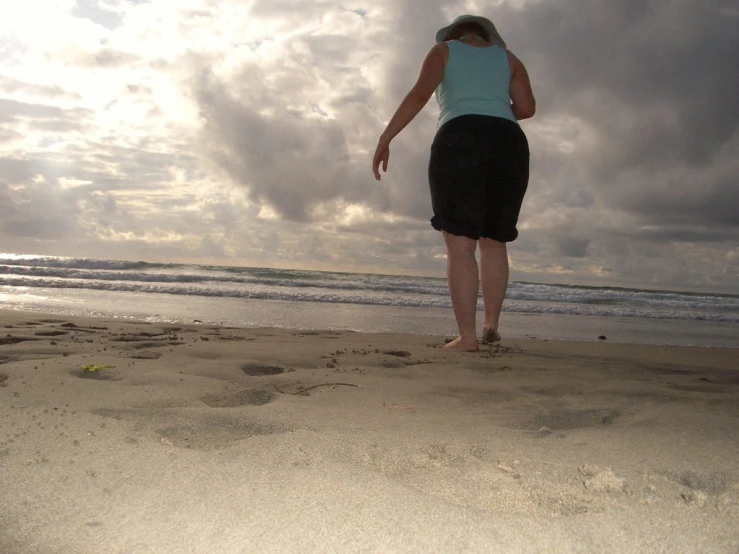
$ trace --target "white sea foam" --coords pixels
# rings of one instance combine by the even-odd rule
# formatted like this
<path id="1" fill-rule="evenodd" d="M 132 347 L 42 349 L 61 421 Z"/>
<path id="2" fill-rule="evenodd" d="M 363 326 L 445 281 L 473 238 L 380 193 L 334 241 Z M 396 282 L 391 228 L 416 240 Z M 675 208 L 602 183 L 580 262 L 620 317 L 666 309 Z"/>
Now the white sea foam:
<path id="1" fill-rule="evenodd" d="M 424 308 L 449 308 L 450 304 L 445 281 L 438 278 L 338 273 L 260 268 L 206 266 L 68 258 L 0 255 L 0 286 L 6 297 L 31 289 L 124 292 L 144 295 L 159 294 L 198 297 L 275 300 L 324 304 L 342 304 Z M 508 312 L 538 314 L 556 314 L 654 319 L 667 319 L 739 323 L 739 296 L 680 292 L 513 282 L 509 287 L 504 310 Z"/>

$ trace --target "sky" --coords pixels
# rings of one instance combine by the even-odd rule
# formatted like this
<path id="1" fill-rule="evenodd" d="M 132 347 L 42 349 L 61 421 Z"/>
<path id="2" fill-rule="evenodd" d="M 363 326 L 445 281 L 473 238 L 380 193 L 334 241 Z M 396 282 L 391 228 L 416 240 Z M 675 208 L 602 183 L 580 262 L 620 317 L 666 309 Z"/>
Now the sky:
<path id="1" fill-rule="evenodd" d="M 4 6 L 0 24 L 0 252 L 118 259 L 441 276 L 445 265 L 442 236 L 432 229 L 426 165 L 439 111 L 433 99 L 391 145 L 390 169 L 379 184 L 371 174 L 371 159 L 379 134 L 415 80 L 421 60 L 434 43 L 435 32 L 459 14 L 470 13 L 488 16 L 529 71 L 537 103 L 536 117 L 521 123 L 531 147 L 531 179 L 519 222 L 519 239 L 509 245 L 512 279 L 537 282 L 739 293 L 739 38 L 739 7 L 734 0 L 521 0 L 499 1 L 409 0 L 26 0 Z"/>

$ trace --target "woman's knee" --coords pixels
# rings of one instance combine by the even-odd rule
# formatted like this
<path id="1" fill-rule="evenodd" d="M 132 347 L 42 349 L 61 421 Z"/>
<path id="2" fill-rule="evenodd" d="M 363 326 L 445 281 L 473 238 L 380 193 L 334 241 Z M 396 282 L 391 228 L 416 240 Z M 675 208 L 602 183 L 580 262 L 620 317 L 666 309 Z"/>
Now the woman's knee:
<path id="1" fill-rule="evenodd" d="M 473 239 L 463 236 L 453 235 L 447 232 L 443 232 L 445 242 L 448 256 L 456 257 L 457 256 L 474 256 L 477 248 L 477 241 Z"/>

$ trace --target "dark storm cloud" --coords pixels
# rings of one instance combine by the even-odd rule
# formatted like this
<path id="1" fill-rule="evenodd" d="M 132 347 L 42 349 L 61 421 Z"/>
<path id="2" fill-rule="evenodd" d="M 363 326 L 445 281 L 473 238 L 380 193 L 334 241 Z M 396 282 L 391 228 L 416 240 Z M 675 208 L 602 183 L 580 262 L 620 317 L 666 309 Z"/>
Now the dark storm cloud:
<path id="1" fill-rule="evenodd" d="M 739 66 L 735 60 L 739 51 L 739 17 L 728 9 L 730 2 L 719 1 L 697 2 L 685 0 L 612 2 L 604 0 L 584 3 L 529 3 L 523 12 L 506 7 L 496 10 L 504 23 L 502 33 L 509 38 L 509 46 L 527 63 L 539 98 L 539 118 L 566 115 L 578 117 L 596 132 L 595 142 L 581 151 L 577 162 L 586 166 L 590 189 L 608 206 L 633 213 L 648 223 L 694 223 L 737 227 L 739 220 L 735 207 L 739 201 L 735 159 L 739 145 L 739 119 L 736 115 L 736 98 L 739 87 Z"/>
<path id="2" fill-rule="evenodd" d="M 289 107 L 292 100 L 301 98 L 299 92 L 305 80 L 312 80 L 311 75 L 284 73 L 277 79 L 280 84 L 275 87 L 266 86 L 267 76 L 257 67 L 251 67 L 234 83 L 227 85 L 202 69 L 193 89 L 205 123 L 202 145 L 213 161 L 237 183 L 246 187 L 252 200 L 272 208 L 286 220 L 307 221 L 314 217 L 313 210 L 319 206 L 339 199 L 351 202 L 371 198 L 373 194 L 366 194 L 366 184 L 359 166 L 352 161 L 344 127 L 340 121 L 316 118 Z M 280 96 L 275 89 L 295 92 Z M 274 115 L 265 114 L 263 110 L 272 108 Z"/>
<path id="3" fill-rule="evenodd" d="M 719 152 L 737 132 L 737 119 L 724 116 L 739 85 L 733 54 L 739 50 L 736 34 L 736 18 L 723 14 L 721 1 L 698 6 L 693 2 L 609 2 L 604 0 L 574 7 L 573 3 L 527 3 L 522 11 L 507 4 L 489 10 L 512 46 L 529 66 L 540 103 L 540 118 L 572 114 L 596 129 L 596 141 L 581 145 L 574 162 L 581 165 L 588 182 L 575 191 L 562 184 L 555 190 L 556 201 L 567 206 L 590 206 L 597 198 L 609 206 L 645 217 L 645 223 L 683 220 L 736 225 L 736 216 L 725 207 L 736 203 L 736 188 L 717 172 L 702 176 L 698 195 L 675 192 L 690 189 L 691 183 L 675 182 L 662 174 L 665 167 L 713 168 Z M 353 79 L 353 90 L 331 104 L 340 110 L 343 102 L 376 104 L 376 118 L 386 119 L 413 82 L 420 61 L 432 42 L 433 32 L 448 19 L 438 4 L 406 1 L 386 7 L 383 46 L 403 53 L 385 57 L 386 89 L 374 91 L 354 71 L 355 61 L 346 55 L 353 46 L 371 46 L 355 33 L 342 36 L 301 36 L 293 39 L 284 64 L 270 73 L 254 67 L 240 77 L 252 84 L 233 83 L 246 93 L 229 100 L 228 85 L 202 79 L 211 92 L 195 91 L 208 122 L 208 137 L 219 164 L 251 191 L 253 198 L 270 204 L 283 216 L 296 219 L 309 218 L 309 207 L 336 198 L 356 198 L 348 166 L 335 173 L 341 183 L 330 183 L 331 175 L 313 176 L 305 168 L 309 159 L 330 148 L 338 165 L 346 164 L 347 141 L 353 140 L 346 131 L 353 125 L 372 124 L 348 117 L 319 123 L 290 110 L 283 99 L 312 79 L 326 78 L 341 85 Z M 428 216 L 425 170 L 435 111 L 427 109 L 396 142 L 391 172 L 403 187 L 391 192 L 393 210 L 414 217 Z M 256 2 L 252 15 L 279 19 L 299 5 L 294 1 Z M 303 8 L 308 21 L 326 17 L 330 3 L 318 3 Z M 258 112 L 267 106 L 282 111 L 287 117 L 266 118 Z M 282 91 L 266 84 L 265 75 L 281 80 Z M 555 166 L 573 162 L 556 156 L 549 162 Z"/>
<path id="4" fill-rule="evenodd" d="M 689 170 L 668 177 L 650 176 L 652 185 L 645 190 L 618 199 L 621 206 L 651 222 L 667 225 L 684 225 L 703 224 L 715 231 L 724 226 L 723 237 L 737 238 L 739 223 L 739 164 L 727 162 L 727 166 L 733 168 L 732 172 L 711 171 L 707 176 L 691 174 Z"/>
<path id="5" fill-rule="evenodd" d="M 688 226 L 678 227 L 671 227 L 667 226 L 659 229 L 641 229 L 638 235 L 646 240 L 650 240 L 658 243 L 667 240 L 682 243 L 707 243 L 720 242 L 730 240 L 734 240 L 736 236 L 727 236 L 726 232 L 720 228 L 716 229 L 692 228 Z M 630 239 L 638 239 L 632 232 Z"/>
<path id="6" fill-rule="evenodd" d="M 305 22 L 326 23 L 322 33 L 306 32 L 293 37 L 285 44 L 285 55 L 271 65 L 246 67 L 240 75 L 224 83 L 201 68 L 212 62 L 202 60 L 192 89 L 205 123 L 202 144 L 209 157 L 237 183 L 247 189 L 252 200 L 271 207 L 284 219 L 307 221 L 337 213 L 337 202 L 362 203 L 378 210 L 429 219 L 430 204 L 425 176 L 427 159 L 417 154 L 420 143 L 426 151 L 434 116 L 426 112 L 418 118 L 426 132 L 421 142 L 411 139 L 418 130 L 417 124 L 397 144 L 397 162 L 393 162 L 393 180 L 403 186 L 377 185 L 372 178 L 369 166 L 371 153 L 381 129 L 377 122 L 389 118 L 392 110 L 412 85 L 422 57 L 433 43 L 433 32 L 443 18 L 439 5 L 407 1 L 394 3 L 379 14 L 389 22 L 377 37 L 364 15 L 329 2 L 307 4 L 294 0 L 275 2 L 256 2 L 250 14 L 288 24 L 286 13 L 299 9 Z M 382 71 L 389 90 L 377 90 L 368 79 L 366 64 L 378 58 L 382 52 L 410 46 L 411 52 L 387 56 Z M 309 117 L 309 110 L 323 116 L 319 103 L 337 112 L 333 118 Z M 332 89 L 320 89 L 321 83 L 331 83 Z M 399 43 L 396 37 L 410 38 Z M 366 152 L 360 157 L 353 153 Z"/>
<path id="7" fill-rule="evenodd" d="M 50 189 L 46 183 L 29 183 L 19 190 L 9 178 L 0 177 L 0 234 L 12 239 L 19 238 L 29 238 L 43 240 L 54 240 L 65 239 L 75 228 L 75 217 L 78 211 L 75 199 L 63 194 L 59 194 L 59 190 Z M 11 169 L 10 174 L 17 177 L 26 174 L 28 170 L 22 167 L 23 163 L 14 163 L 8 164 L 6 160 L 0 160 L 0 175 L 5 175 L 5 168 Z"/>
<path id="8" fill-rule="evenodd" d="M 588 256 L 588 251 L 590 244 L 590 240 L 588 239 L 572 237 L 563 237 L 557 241 L 556 253 L 557 253 L 563 256 L 577 258 L 584 258 Z"/>

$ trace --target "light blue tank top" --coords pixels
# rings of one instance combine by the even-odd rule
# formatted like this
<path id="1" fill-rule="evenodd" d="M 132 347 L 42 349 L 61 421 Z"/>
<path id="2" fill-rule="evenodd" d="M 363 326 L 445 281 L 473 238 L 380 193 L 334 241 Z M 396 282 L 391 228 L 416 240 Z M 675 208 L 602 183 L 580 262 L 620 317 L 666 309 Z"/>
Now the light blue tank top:
<path id="1" fill-rule="evenodd" d="M 496 45 L 484 48 L 473 47 L 458 41 L 447 41 L 449 55 L 445 70 L 443 80 L 435 92 L 437 101 L 441 110 L 438 123 L 438 128 L 455 117 L 474 114 L 501 117 L 517 122 L 511 109 L 509 88 L 510 78 L 510 69 L 507 55 L 504 49 Z"/>

